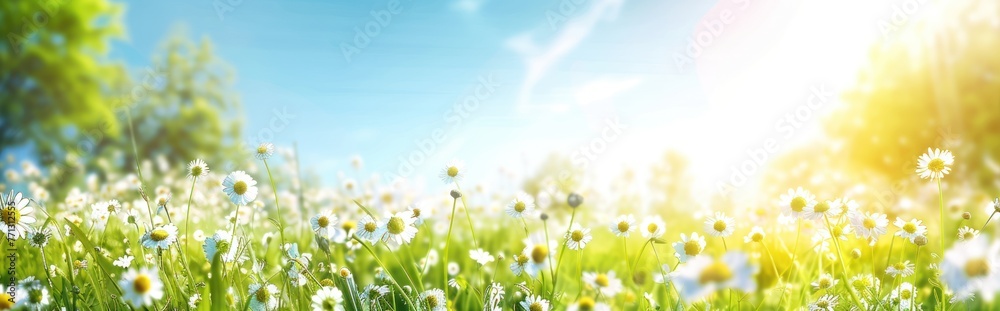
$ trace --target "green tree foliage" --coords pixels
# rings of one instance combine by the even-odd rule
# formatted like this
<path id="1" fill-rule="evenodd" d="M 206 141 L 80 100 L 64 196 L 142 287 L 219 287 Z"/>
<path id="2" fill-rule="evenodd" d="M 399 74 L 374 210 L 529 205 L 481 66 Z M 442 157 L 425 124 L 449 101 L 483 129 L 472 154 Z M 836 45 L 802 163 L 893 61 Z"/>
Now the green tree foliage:
<path id="1" fill-rule="evenodd" d="M 1000 154 L 1000 58 L 997 53 L 1000 43 L 995 22 L 1000 16 L 996 6 L 987 5 L 989 1 L 973 1 L 968 3 L 954 3 L 952 9 L 936 11 L 938 20 L 947 22 L 927 23 L 911 22 L 912 26 L 895 29 L 870 54 L 870 69 L 860 74 L 856 88 L 845 96 L 846 106 L 834 112 L 825 125 L 829 135 L 843 145 L 838 157 L 854 172 L 880 175 L 895 180 L 914 177 L 917 157 L 930 148 L 950 148 L 957 157 L 953 174 L 982 186 L 996 187 L 998 168 L 996 160 Z"/>

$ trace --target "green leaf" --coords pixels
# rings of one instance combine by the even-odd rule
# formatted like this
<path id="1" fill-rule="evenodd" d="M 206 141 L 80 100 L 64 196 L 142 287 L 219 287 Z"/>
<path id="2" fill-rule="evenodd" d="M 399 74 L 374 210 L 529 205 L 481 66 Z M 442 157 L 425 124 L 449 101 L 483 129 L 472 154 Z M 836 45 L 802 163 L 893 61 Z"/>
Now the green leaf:
<path id="1" fill-rule="evenodd" d="M 73 234 L 84 246 L 91 254 L 94 260 L 98 264 L 100 268 L 106 272 L 111 270 L 112 265 L 110 261 L 106 258 L 96 251 L 96 247 L 87 237 L 83 230 L 81 229 L 72 222 L 67 219 L 66 223 L 70 228 Z"/>
<path id="2" fill-rule="evenodd" d="M 373 213 L 364 206 L 358 201 L 357 200 L 353 200 L 354 203 L 358 206 L 367 214 L 373 218 L 377 218 Z"/>
<path id="3" fill-rule="evenodd" d="M 228 304 L 226 298 L 226 287 L 224 283 L 224 277 L 222 269 L 223 265 L 221 258 L 221 252 L 217 252 L 212 258 L 211 271 L 212 276 L 209 280 L 209 287 L 211 295 L 210 303 L 212 311 L 222 311 L 227 310 Z"/>

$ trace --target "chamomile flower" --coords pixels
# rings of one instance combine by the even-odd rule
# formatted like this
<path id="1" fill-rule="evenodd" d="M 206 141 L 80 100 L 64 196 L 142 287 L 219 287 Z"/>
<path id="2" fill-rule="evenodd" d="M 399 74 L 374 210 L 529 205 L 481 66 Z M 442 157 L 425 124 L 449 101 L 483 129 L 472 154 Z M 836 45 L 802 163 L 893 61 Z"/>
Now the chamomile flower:
<path id="1" fill-rule="evenodd" d="M 523 193 L 519 193 L 510 203 L 508 203 L 505 209 L 506 214 L 514 218 L 522 218 L 527 215 L 531 215 L 535 208 L 534 200 L 528 195 Z"/>
<path id="2" fill-rule="evenodd" d="M 187 176 L 192 179 L 199 178 L 205 176 L 209 173 L 209 168 L 203 160 L 199 159 L 195 159 L 188 164 L 187 169 Z"/>
<path id="3" fill-rule="evenodd" d="M 464 175 L 464 163 L 460 161 L 456 160 L 452 160 L 444 167 L 443 167 L 439 176 L 445 184 L 451 184 L 461 180 Z"/>
<path id="4" fill-rule="evenodd" d="M 529 311 L 548 311 L 550 307 L 549 301 L 545 299 L 540 296 L 534 295 L 527 295 L 527 297 L 522 301 L 519 304 L 523 309 Z"/>
<path id="5" fill-rule="evenodd" d="M 358 228 L 355 234 L 360 238 L 373 243 L 378 241 L 382 237 L 379 236 L 380 230 L 379 231 L 380 225 L 375 219 L 368 215 L 364 215 L 358 222 Z"/>
<path id="6" fill-rule="evenodd" d="M 605 297 L 612 298 L 622 291 L 624 288 L 621 280 L 616 277 L 614 270 L 607 273 L 587 272 L 583 274 L 583 282 L 588 285 L 600 295 Z"/>
<path id="7" fill-rule="evenodd" d="M 854 288 L 856 292 L 863 293 L 870 293 L 871 288 L 881 288 L 881 282 L 879 278 L 875 278 L 872 274 L 860 274 L 853 276 L 850 280 L 850 286 Z"/>
<path id="8" fill-rule="evenodd" d="M 390 290 L 388 285 L 384 285 L 368 284 L 363 290 L 360 294 L 362 300 L 370 303 L 372 300 L 380 298 L 388 294 Z"/>
<path id="9" fill-rule="evenodd" d="M 748 234 L 744 238 L 744 243 L 758 242 L 762 242 L 766 236 L 765 232 L 763 230 L 760 226 L 754 226 Z"/>
<path id="10" fill-rule="evenodd" d="M 311 306 L 313 311 L 341 311 L 345 310 L 343 306 L 344 296 L 342 292 L 338 288 L 330 286 L 324 286 L 317 291 L 311 298 Z"/>
<path id="11" fill-rule="evenodd" d="M 522 252 L 528 259 L 524 269 L 531 277 L 537 277 L 541 271 L 545 269 L 555 256 L 555 248 L 556 244 L 546 239 L 544 233 L 534 233 L 524 240 L 526 246 Z"/>
<path id="12" fill-rule="evenodd" d="M 239 246 L 239 240 L 232 237 L 229 231 L 221 230 L 217 230 L 213 236 L 206 238 L 203 247 L 207 259 L 210 263 L 216 254 L 220 254 L 220 259 L 224 262 L 233 262 L 236 258 Z"/>
<path id="13" fill-rule="evenodd" d="M 526 254 L 522 252 L 522 253 L 514 255 L 512 259 L 513 261 L 509 266 L 512 272 L 516 276 L 520 276 L 526 269 L 530 260 L 529 255 L 531 254 Z"/>
<path id="14" fill-rule="evenodd" d="M 51 238 L 52 234 L 48 229 L 30 229 L 26 236 L 29 245 L 38 248 L 44 248 L 48 242 Z"/>
<path id="15" fill-rule="evenodd" d="M 225 177 L 222 183 L 224 193 L 228 196 L 233 204 L 240 205 L 246 205 L 252 202 L 256 199 L 258 192 L 256 185 L 256 181 L 250 176 L 243 171 L 234 171 Z"/>
<path id="16" fill-rule="evenodd" d="M 100 202 L 92 204 L 91 208 L 94 213 L 105 213 L 109 215 L 114 215 L 121 211 L 122 207 L 121 203 L 117 200 L 110 200 L 108 201 Z"/>
<path id="17" fill-rule="evenodd" d="M 987 301 L 992 301 L 996 292 L 1000 291 L 1000 243 L 995 242 L 990 245 L 986 238 L 982 236 L 956 243 L 944 253 L 944 259 L 941 265 L 941 278 L 954 293 L 956 299 L 963 300 L 975 294 Z"/>
<path id="18" fill-rule="evenodd" d="M 167 224 L 155 228 L 145 233 L 141 238 L 141 243 L 144 247 L 154 249 L 167 249 L 176 240 L 178 231 L 177 227 L 172 224 Z"/>
<path id="19" fill-rule="evenodd" d="M 893 290 L 890 294 L 890 298 L 895 301 L 899 301 L 899 310 L 910 310 L 913 304 L 916 297 L 916 289 L 911 283 L 907 282 L 903 282 L 900 286 Z"/>
<path id="20" fill-rule="evenodd" d="M 152 306 L 155 300 L 163 299 L 164 293 L 164 287 L 155 268 L 151 269 L 142 268 L 138 269 L 131 269 L 124 273 L 118 283 L 120 288 L 124 291 L 122 298 L 126 302 L 134 307 Z"/>
<path id="21" fill-rule="evenodd" d="M 801 217 L 807 208 L 812 208 L 816 203 L 815 196 L 808 191 L 800 187 L 795 189 L 789 189 L 787 193 L 780 196 L 780 200 L 782 208 L 782 212 L 786 215 L 798 218 Z"/>
<path id="22" fill-rule="evenodd" d="M 134 260 L 134 256 L 128 255 L 123 255 L 115 260 L 112 265 L 122 268 L 126 269 L 130 267 L 133 260 Z"/>
<path id="23" fill-rule="evenodd" d="M 266 142 L 259 144 L 255 150 L 254 156 L 259 160 L 266 160 L 270 158 L 274 154 L 275 150 L 275 146 L 272 143 Z"/>
<path id="24" fill-rule="evenodd" d="M 849 215 L 851 226 L 854 230 L 857 237 L 872 241 L 876 240 L 887 232 L 888 221 L 885 214 L 877 213 L 866 213 L 858 212 Z"/>
<path id="25" fill-rule="evenodd" d="M 445 298 L 444 293 L 441 289 L 432 289 L 424 292 L 419 295 L 419 297 L 421 304 L 427 307 L 429 311 L 447 311 L 447 302 Z"/>
<path id="26" fill-rule="evenodd" d="M 274 296 L 278 293 L 278 289 L 275 285 L 269 284 L 261 284 L 255 283 L 248 286 L 248 293 L 250 297 L 249 308 L 254 311 L 263 311 L 276 310 L 278 305 L 278 298 Z"/>
<path id="27" fill-rule="evenodd" d="M 411 217 L 412 214 L 405 212 L 400 212 L 393 215 L 389 216 L 380 229 L 381 233 L 381 240 L 391 247 L 397 247 L 403 244 L 408 244 L 415 236 L 418 230 L 414 225 L 415 219 Z"/>
<path id="28" fill-rule="evenodd" d="M 0 204 L 3 204 L 2 210 L 0 210 L 0 214 L 3 224 L 7 227 L 5 231 L 7 237 L 14 240 L 25 237 L 30 227 L 36 220 L 33 215 L 34 208 L 29 205 L 29 200 L 23 197 L 20 192 L 15 193 L 12 189 L 8 196 L 4 197 L 0 192 Z"/>
<path id="29" fill-rule="evenodd" d="M 816 204 L 806 207 L 803 212 L 803 218 L 814 220 L 820 220 L 825 217 L 830 218 L 835 218 L 841 214 L 843 203 L 842 199 L 830 201 L 828 200 L 815 202 Z"/>
<path id="30" fill-rule="evenodd" d="M 716 237 L 722 237 L 722 238 L 730 236 L 734 231 L 734 219 L 731 217 L 727 217 L 724 213 L 718 212 L 713 216 L 708 218 L 704 223 L 705 232 L 709 235 Z"/>
<path id="31" fill-rule="evenodd" d="M 815 291 L 824 290 L 828 290 L 836 287 L 840 280 L 835 279 L 831 274 L 827 273 L 822 273 L 817 280 L 810 284 Z"/>
<path id="32" fill-rule="evenodd" d="M 310 223 L 313 231 L 317 236 L 322 237 L 328 240 L 331 240 L 336 232 L 338 220 L 337 216 L 332 214 L 330 211 L 323 211 L 318 214 L 310 218 Z"/>
<path id="33" fill-rule="evenodd" d="M 914 272 L 915 266 L 907 260 L 902 262 L 898 262 L 888 266 L 886 269 L 886 274 L 895 277 L 906 277 L 911 276 Z"/>
<path id="34" fill-rule="evenodd" d="M 659 215 L 653 215 L 644 219 L 640 225 L 640 230 L 643 237 L 647 239 L 659 238 L 662 237 L 665 232 L 666 227 L 665 223 Z"/>
<path id="35" fill-rule="evenodd" d="M 808 311 L 832 311 L 836 310 L 836 306 L 838 302 L 837 296 L 829 294 L 825 294 L 814 302 L 808 305 Z"/>
<path id="36" fill-rule="evenodd" d="M 469 252 L 472 259 L 481 265 L 485 265 L 495 260 L 495 257 L 490 254 L 490 253 L 485 251 L 481 248 L 469 251 Z"/>
<path id="37" fill-rule="evenodd" d="M 579 224 L 574 224 L 571 228 L 566 234 L 566 245 L 569 249 L 574 250 L 580 250 L 584 248 L 592 239 L 589 228 L 584 228 L 578 225 Z"/>
<path id="38" fill-rule="evenodd" d="M 980 232 L 978 230 L 971 228 L 967 226 L 964 226 L 958 230 L 958 234 L 957 235 L 958 241 L 964 241 L 971 240 L 975 238 L 979 235 Z"/>
<path id="39" fill-rule="evenodd" d="M 610 311 L 611 307 L 607 304 L 600 302 L 595 301 L 592 297 L 583 296 L 575 302 L 571 304 L 566 307 L 566 311 Z"/>
<path id="40" fill-rule="evenodd" d="M 629 237 L 630 233 L 636 230 L 635 222 L 636 223 L 634 216 L 630 214 L 619 216 L 609 227 L 610 231 L 619 237 Z"/>
<path id="41" fill-rule="evenodd" d="M 14 294 L 18 298 L 16 302 L 16 306 L 24 307 L 30 310 L 41 310 L 46 306 L 50 304 L 49 294 L 48 289 L 43 286 L 41 282 L 33 277 L 30 276 L 19 282 Z"/>
<path id="42" fill-rule="evenodd" d="M 918 236 L 922 236 L 926 234 L 927 230 L 926 226 L 924 226 L 920 220 L 914 218 L 909 221 L 905 221 L 898 216 L 894 223 L 895 226 L 899 228 L 895 235 L 907 239 L 912 242 Z"/>
<path id="43" fill-rule="evenodd" d="M 675 251 L 675 255 L 681 263 L 687 262 L 689 258 L 699 255 L 705 249 L 706 245 L 704 237 L 699 235 L 695 232 L 688 236 L 682 233 L 680 241 L 672 244 Z"/>
<path id="44" fill-rule="evenodd" d="M 922 179 L 941 179 L 950 172 L 950 166 L 954 164 L 954 157 L 950 151 L 936 149 L 932 150 L 928 147 L 928 151 L 919 157 L 918 160 L 916 172 Z"/>
<path id="45" fill-rule="evenodd" d="M 748 254 L 740 252 L 728 252 L 718 259 L 707 256 L 696 256 L 680 267 L 674 274 L 674 284 L 682 298 L 688 302 L 698 301 L 710 294 L 722 289 L 736 289 L 748 293 L 756 290 L 756 284 L 754 276 L 759 268 L 751 265 Z"/>

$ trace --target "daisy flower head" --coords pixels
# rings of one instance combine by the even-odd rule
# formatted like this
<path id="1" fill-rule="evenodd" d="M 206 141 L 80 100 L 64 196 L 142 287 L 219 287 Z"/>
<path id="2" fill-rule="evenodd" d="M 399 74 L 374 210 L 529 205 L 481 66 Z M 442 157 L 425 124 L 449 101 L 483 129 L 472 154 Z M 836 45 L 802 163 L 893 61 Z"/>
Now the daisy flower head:
<path id="1" fill-rule="evenodd" d="M 803 212 L 803 217 L 812 220 L 819 220 L 825 217 L 831 218 L 835 218 L 842 213 L 843 203 L 842 199 L 838 199 L 832 201 L 828 200 L 820 201 L 813 205 L 805 208 Z"/>
<path id="2" fill-rule="evenodd" d="M 266 160 L 270 158 L 274 154 L 275 150 L 275 146 L 271 143 L 267 142 L 263 142 L 256 147 L 254 156 L 259 160 Z"/>
<path id="3" fill-rule="evenodd" d="M 666 225 L 662 218 L 658 215 L 654 215 L 649 217 L 644 218 L 640 226 L 641 233 L 643 237 L 649 239 L 658 238 L 662 237 L 665 232 Z"/>
<path id="4" fill-rule="evenodd" d="M 941 265 L 941 278 L 955 294 L 955 299 L 964 300 L 972 295 L 976 295 L 988 302 L 994 298 L 994 294 L 1000 290 L 1000 243 L 994 242 L 991 246 L 985 237 L 980 236 L 969 240 L 956 243 L 944 253 L 944 259 Z"/>
<path id="5" fill-rule="evenodd" d="M 131 269 L 124 273 L 118 283 L 123 292 L 122 299 L 126 302 L 134 307 L 152 306 L 155 300 L 163 299 L 164 293 L 163 284 L 158 276 L 158 272 L 155 268 L 151 269 L 142 268 L 140 269 Z"/>
<path id="6" fill-rule="evenodd" d="M 877 213 L 866 213 L 858 212 L 849 215 L 851 226 L 854 230 L 857 237 L 872 241 L 876 240 L 887 232 L 888 220 L 885 214 Z"/>
<path id="7" fill-rule="evenodd" d="M 808 305 L 808 311 L 832 311 L 836 310 L 835 306 L 836 308 L 838 301 L 838 297 L 835 295 L 827 294 L 822 296 L 814 302 Z"/>
<path id="8" fill-rule="evenodd" d="M 513 261 L 509 267 L 511 271 L 515 276 L 519 276 L 524 273 L 527 268 L 528 264 L 530 260 L 529 255 L 531 254 L 525 254 L 523 251 L 522 253 L 514 255 L 512 259 Z"/>
<path id="9" fill-rule="evenodd" d="M 546 239 L 544 233 L 535 233 L 524 240 L 526 246 L 521 253 L 527 258 L 524 270 L 532 277 L 537 277 L 539 273 L 545 269 L 555 256 L 555 248 L 556 244 Z"/>
<path id="10" fill-rule="evenodd" d="M 110 201 L 98 202 L 91 205 L 92 210 L 95 214 L 98 213 L 103 213 L 109 215 L 113 215 L 117 213 L 122 210 L 122 204 L 117 200 L 108 200 Z"/>
<path id="11" fill-rule="evenodd" d="M 591 232 L 589 228 L 583 228 L 577 224 L 573 224 L 573 225 L 566 235 L 566 246 L 572 250 L 580 250 L 584 248 L 592 239 Z"/>
<path id="12" fill-rule="evenodd" d="M 995 198 L 993 201 L 989 202 L 989 203 L 986 207 L 986 214 L 991 215 L 998 213 L 1000 213 L 1000 198 Z"/>
<path id="13" fill-rule="evenodd" d="M 600 295 L 605 297 L 612 298 L 622 291 L 624 288 L 621 280 L 617 278 L 614 271 L 607 272 L 609 273 L 587 272 L 583 273 L 583 281 Z"/>
<path id="14" fill-rule="evenodd" d="M 619 237 L 629 237 L 630 233 L 636 230 L 635 225 L 636 222 L 634 216 L 631 214 L 619 216 L 609 227 L 612 233 Z"/>
<path id="15" fill-rule="evenodd" d="M 30 228 L 30 226 L 36 222 L 33 212 L 34 208 L 29 205 L 29 199 L 23 197 L 21 193 L 12 191 L 5 197 L 0 192 L 0 204 L 4 205 L 0 211 L 0 216 L 2 216 L 2 221 L 6 227 L 6 236 L 10 239 L 14 240 L 25 237 Z"/>
<path id="16" fill-rule="evenodd" d="M 168 224 L 159 226 L 145 233 L 141 238 L 141 243 L 144 247 L 152 249 L 167 249 L 177 238 L 178 231 L 177 227 L 172 224 Z"/>
<path id="17" fill-rule="evenodd" d="M 835 287 L 839 282 L 839 280 L 835 279 L 831 274 L 827 273 L 822 273 L 817 280 L 811 283 L 812 288 L 817 291 L 822 290 L 827 290 Z"/>
<path id="18" fill-rule="evenodd" d="M 747 243 L 755 242 L 759 243 L 763 241 L 766 236 L 765 232 L 763 230 L 760 226 L 754 226 L 748 234 L 744 238 L 744 242 Z"/>
<path id="19" fill-rule="evenodd" d="M 30 229 L 26 236 L 28 243 L 32 246 L 38 248 L 44 248 L 53 235 L 48 229 L 45 228 L 41 229 Z"/>
<path id="20" fill-rule="evenodd" d="M 734 219 L 731 217 L 727 217 L 724 213 L 718 212 L 706 220 L 704 224 L 705 230 L 708 235 L 719 237 L 728 237 L 734 232 Z"/>
<path id="21" fill-rule="evenodd" d="M 672 244 L 675 251 L 675 255 L 681 263 L 689 261 L 688 259 L 698 255 L 705 249 L 706 245 L 704 237 L 699 235 L 695 232 L 688 236 L 682 233 L 681 236 L 681 240 Z"/>
<path id="22" fill-rule="evenodd" d="M 527 295 L 527 297 L 522 301 L 518 304 L 525 310 L 530 311 L 548 311 L 550 307 L 549 301 L 537 295 Z"/>
<path id="23" fill-rule="evenodd" d="M 566 307 L 566 311 L 610 311 L 611 307 L 607 304 L 602 302 L 596 302 L 593 298 L 586 296 L 579 298 L 576 302 L 571 304 Z"/>
<path id="24" fill-rule="evenodd" d="M 531 215 L 535 208 L 534 200 L 528 195 L 524 193 L 520 193 L 509 203 L 507 205 L 505 209 L 506 214 L 514 218 L 522 218 L 527 215 Z"/>
<path id="25" fill-rule="evenodd" d="M 386 295 L 390 292 L 389 285 L 384 285 L 368 284 L 363 290 L 360 294 L 362 301 L 370 302 Z"/>
<path id="26" fill-rule="evenodd" d="M 946 150 L 932 149 L 928 148 L 928 151 L 919 157 L 918 160 L 916 172 L 922 179 L 941 179 L 950 172 L 950 166 L 954 164 L 954 157 L 950 151 Z"/>
<path id="27" fill-rule="evenodd" d="M 277 286 L 270 284 L 261 284 L 255 283 L 248 286 L 248 293 L 250 297 L 249 306 L 250 310 L 257 311 L 265 311 L 276 310 L 278 305 L 278 298 L 274 296 L 279 292 Z"/>
<path id="28" fill-rule="evenodd" d="M 226 176 L 222 183 L 224 193 L 228 196 L 233 204 L 240 205 L 246 205 L 252 202 L 256 199 L 258 192 L 256 185 L 256 181 L 250 176 L 243 171 L 234 171 Z"/>
<path id="29" fill-rule="evenodd" d="M 907 277 L 913 275 L 915 271 L 915 267 L 914 264 L 907 260 L 908 261 L 898 262 L 888 266 L 886 269 L 886 274 L 895 277 Z"/>
<path id="30" fill-rule="evenodd" d="M 220 259 L 224 262 L 233 262 L 236 258 L 239 246 L 239 240 L 232 237 L 229 231 L 221 230 L 217 230 L 213 236 L 206 238 L 203 247 L 207 259 L 210 263 L 216 254 L 221 254 Z"/>
<path id="31" fill-rule="evenodd" d="M 872 274 L 860 274 L 853 276 L 850 280 L 850 286 L 854 288 L 857 292 L 862 293 L 871 293 L 870 288 L 880 288 L 881 282 L 879 278 L 875 278 Z"/>
<path id="32" fill-rule="evenodd" d="M 310 223 L 313 231 L 317 236 L 322 237 L 328 240 L 332 239 L 337 230 L 338 217 L 329 211 L 323 211 L 310 218 Z"/>
<path id="33" fill-rule="evenodd" d="M 133 260 L 134 260 L 134 256 L 128 255 L 123 255 L 115 260 L 112 265 L 122 268 L 126 269 L 130 267 Z"/>
<path id="34" fill-rule="evenodd" d="M 431 216 L 431 209 L 427 207 L 422 204 L 415 203 L 408 206 L 407 209 L 412 215 L 412 218 L 414 218 L 414 224 L 418 226 L 422 225 L 427 218 Z"/>
<path id="35" fill-rule="evenodd" d="M 920 220 L 914 218 L 909 221 L 905 221 L 898 216 L 894 223 L 895 226 L 899 228 L 895 235 L 907 239 L 912 242 L 918 236 L 922 236 L 926 234 L 927 230 L 926 226 L 924 226 Z"/>
<path id="36" fill-rule="evenodd" d="M 317 291 L 311 298 L 311 306 L 313 311 L 342 311 L 346 309 L 343 307 L 344 295 L 338 288 L 330 286 L 324 286 Z"/>
<path id="37" fill-rule="evenodd" d="M 782 212 L 787 215 L 798 218 L 801 217 L 807 208 L 812 208 L 816 203 L 815 196 L 808 191 L 800 187 L 795 189 L 789 189 L 787 193 L 780 196 L 780 200 L 782 208 Z"/>
<path id="38" fill-rule="evenodd" d="M 913 304 L 916 297 L 916 289 L 911 283 L 907 282 L 903 282 L 899 287 L 895 289 L 891 292 L 890 296 L 893 300 L 898 301 L 900 310 L 910 310 Z"/>
<path id="39" fill-rule="evenodd" d="M 24 307 L 29 310 L 43 310 L 45 306 L 50 305 L 50 296 L 48 290 L 44 287 L 40 281 L 31 276 L 29 276 L 18 283 L 14 296 L 17 297 L 16 306 Z M 10 300 L 5 301 L 9 304 Z"/>
<path id="40" fill-rule="evenodd" d="M 979 235 L 980 232 L 978 230 L 971 228 L 967 226 L 964 226 L 958 230 L 958 234 L 957 235 L 958 241 L 964 241 L 971 240 L 975 238 Z"/>
<path id="41" fill-rule="evenodd" d="M 444 293 L 441 289 L 431 289 L 424 292 L 419 295 L 420 304 L 425 306 L 431 311 L 447 311 L 447 302 L 445 298 Z"/>
<path id="42" fill-rule="evenodd" d="M 469 251 L 471 259 L 472 259 L 481 265 L 485 265 L 491 262 L 495 261 L 495 257 L 490 254 L 489 252 L 485 251 L 481 248 L 473 250 Z"/>
<path id="43" fill-rule="evenodd" d="M 199 159 L 195 159 L 188 164 L 187 169 L 187 175 L 189 178 L 194 179 L 205 176 L 209 173 L 209 168 L 203 160 Z"/>
<path id="44" fill-rule="evenodd" d="M 363 215 L 357 224 L 357 229 L 355 233 L 358 237 L 367 241 L 372 242 L 376 242 L 382 237 L 379 235 L 380 229 L 380 225 L 378 221 L 368 215 Z"/>
<path id="45" fill-rule="evenodd" d="M 759 268 L 751 265 L 749 255 L 741 252 L 728 252 L 718 259 L 707 256 L 697 256 L 688 261 L 685 265 L 680 266 L 674 274 L 674 284 L 679 294 L 685 301 L 692 302 L 700 300 L 710 294 L 722 289 L 736 289 L 748 293 L 756 290 L 756 284 L 754 276 Z"/>
<path id="46" fill-rule="evenodd" d="M 382 241 L 391 247 L 397 247 L 403 244 L 408 244 L 415 236 L 418 231 L 414 224 L 415 219 L 411 217 L 412 214 L 408 212 L 399 212 L 388 217 L 382 225 L 380 234 Z"/>
<path id="47" fill-rule="evenodd" d="M 445 184 L 451 184 L 459 181 L 463 178 L 464 174 L 464 163 L 457 160 L 453 160 L 443 167 L 439 176 Z"/>

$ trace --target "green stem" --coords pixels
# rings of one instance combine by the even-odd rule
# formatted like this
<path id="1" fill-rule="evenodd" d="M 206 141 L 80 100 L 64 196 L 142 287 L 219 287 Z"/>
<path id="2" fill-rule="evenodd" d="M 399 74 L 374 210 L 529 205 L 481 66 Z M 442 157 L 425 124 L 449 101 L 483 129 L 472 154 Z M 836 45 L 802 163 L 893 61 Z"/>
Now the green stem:
<path id="1" fill-rule="evenodd" d="M 352 238 L 365 248 L 372 256 L 372 257 L 381 268 L 388 273 L 389 269 L 379 258 L 374 251 L 368 244 L 361 240 L 356 236 L 352 236 Z M 392 284 L 403 297 L 409 306 L 415 309 L 419 308 L 413 302 L 410 298 L 394 278 L 392 278 Z"/>
<path id="2" fill-rule="evenodd" d="M 940 221 L 940 248 L 943 255 L 945 251 L 945 235 L 947 223 L 945 216 L 945 210 L 943 198 L 943 192 L 940 178 L 937 178 L 936 180 L 939 193 L 939 199 Z M 947 298 L 942 289 L 941 310 L 947 310 Z"/>
<path id="3" fill-rule="evenodd" d="M 828 217 L 824 213 L 824 220 L 834 242 L 835 247 L 837 251 L 838 261 L 842 268 L 840 277 L 842 282 L 848 290 L 852 299 L 856 306 L 860 307 L 862 305 L 855 292 L 853 286 L 850 285 L 846 275 L 847 275 L 847 271 L 846 266 L 843 259 L 842 252 L 839 241 L 838 237 L 834 233 Z"/>
<path id="4" fill-rule="evenodd" d="M 284 245 L 285 243 L 285 238 L 283 234 L 284 224 L 282 218 L 282 214 L 280 208 L 276 185 L 268 165 L 266 159 L 262 160 L 265 166 L 266 171 L 267 171 L 271 187 L 274 194 L 275 204 L 276 213 L 278 217 L 279 231 L 279 235 L 281 240 L 281 244 Z"/>
<path id="5" fill-rule="evenodd" d="M 478 244 L 478 240 L 476 238 L 474 227 L 471 218 L 468 205 L 466 201 L 464 193 L 462 194 L 461 199 L 463 203 L 463 207 L 465 211 L 470 228 L 471 235 L 474 243 L 474 247 L 478 249 L 479 248 Z M 462 192 L 461 188 L 457 182 L 455 184 L 458 191 Z"/>
<path id="6" fill-rule="evenodd" d="M 443 275 L 442 283 L 442 287 L 444 290 L 446 300 L 448 299 L 448 295 L 449 287 L 447 283 L 448 281 L 448 269 L 449 251 L 454 222 L 456 208 L 458 199 L 454 197 L 453 204 L 450 219 L 448 232 L 443 256 L 442 257 L 442 277 Z"/>

